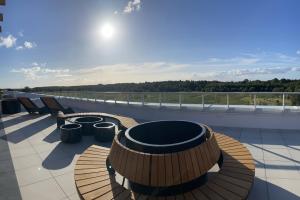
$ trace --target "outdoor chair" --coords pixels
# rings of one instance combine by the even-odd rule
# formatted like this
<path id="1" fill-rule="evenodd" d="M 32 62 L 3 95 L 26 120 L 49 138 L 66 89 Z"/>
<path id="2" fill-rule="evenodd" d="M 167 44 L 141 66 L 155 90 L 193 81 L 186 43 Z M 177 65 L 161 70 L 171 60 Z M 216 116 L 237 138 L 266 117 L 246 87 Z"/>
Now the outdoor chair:
<path id="1" fill-rule="evenodd" d="M 26 97 L 18 97 L 17 99 L 23 106 L 27 112 L 31 114 L 35 113 L 44 114 L 49 113 L 49 109 L 48 111 L 47 107 L 38 107 L 33 101 L 32 102 L 30 98 Z"/>
<path id="2" fill-rule="evenodd" d="M 45 96 L 47 97 L 40 97 L 40 98 L 43 103 L 48 109 L 52 115 L 57 115 L 59 111 L 64 112 L 62 113 L 67 114 L 74 113 L 73 109 L 69 107 L 68 108 L 64 108 L 54 97 Z"/>

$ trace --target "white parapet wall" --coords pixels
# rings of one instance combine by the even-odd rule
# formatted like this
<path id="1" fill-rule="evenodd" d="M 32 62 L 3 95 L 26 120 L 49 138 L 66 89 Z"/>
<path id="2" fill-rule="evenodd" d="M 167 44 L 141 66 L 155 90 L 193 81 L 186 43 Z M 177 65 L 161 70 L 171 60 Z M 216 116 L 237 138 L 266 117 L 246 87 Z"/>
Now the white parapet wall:
<path id="1" fill-rule="evenodd" d="M 164 120 L 187 120 L 204 123 L 215 126 L 236 127 L 258 128 L 277 129 L 300 129 L 300 112 L 284 112 L 276 110 L 261 111 L 257 110 L 249 111 L 241 111 L 221 110 L 197 109 L 181 107 L 183 108 L 165 106 L 161 107 L 153 106 L 133 105 L 109 103 L 81 100 L 61 98 L 60 102 L 66 106 L 69 106 L 78 111 L 103 112 L 128 116 L 141 121 Z"/>

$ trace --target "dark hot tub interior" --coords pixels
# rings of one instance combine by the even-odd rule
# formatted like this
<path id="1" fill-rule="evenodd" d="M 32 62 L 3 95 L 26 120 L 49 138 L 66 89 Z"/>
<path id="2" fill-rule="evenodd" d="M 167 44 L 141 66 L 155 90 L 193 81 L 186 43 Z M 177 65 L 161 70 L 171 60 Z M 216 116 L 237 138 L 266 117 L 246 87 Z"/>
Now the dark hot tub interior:
<path id="1" fill-rule="evenodd" d="M 75 122 L 80 123 L 94 123 L 103 121 L 104 120 L 100 117 L 86 116 L 88 117 L 80 117 L 75 120 Z"/>
<path id="2" fill-rule="evenodd" d="M 195 146 L 200 144 L 205 141 L 207 129 L 202 125 L 193 122 L 185 121 L 156 121 L 152 122 L 149 122 L 138 125 L 129 129 L 125 133 L 125 140 L 126 146 L 134 150 L 147 153 L 168 153 L 181 151 Z"/>

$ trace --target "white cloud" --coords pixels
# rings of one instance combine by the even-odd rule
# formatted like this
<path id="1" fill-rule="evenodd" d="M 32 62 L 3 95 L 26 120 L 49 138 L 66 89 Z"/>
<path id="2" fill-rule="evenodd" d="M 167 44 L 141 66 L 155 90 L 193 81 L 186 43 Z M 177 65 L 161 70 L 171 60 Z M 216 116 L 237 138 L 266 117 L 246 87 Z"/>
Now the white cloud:
<path id="1" fill-rule="evenodd" d="M 233 58 L 225 58 L 227 59 L 221 58 L 209 58 L 207 61 L 208 64 L 224 64 L 222 65 L 230 64 L 235 63 L 233 64 L 244 65 L 249 65 L 258 63 L 261 59 L 257 57 L 235 57 Z"/>
<path id="2" fill-rule="evenodd" d="M 26 41 L 25 40 L 24 45 L 17 46 L 16 49 L 17 50 L 31 49 L 36 47 L 37 46 L 35 42 L 32 42 Z"/>
<path id="3" fill-rule="evenodd" d="M 28 49 L 31 49 L 37 46 L 36 43 L 27 41 L 24 42 L 24 47 Z"/>
<path id="4" fill-rule="evenodd" d="M 243 69 L 237 69 L 231 70 L 227 73 L 234 75 L 235 76 L 237 76 L 258 75 L 280 74 L 284 74 L 293 71 L 297 71 L 298 69 L 297 67 L 293 68 L 289 67 L 266 67 L 264 68 Z"/>
<path id="5" fill-rule="evenodd" d="M 17 38 L 16 38 L 12 35 L 11 34 L 6 37 L 2 37 L 1 35 L 0 40 L 0 47 L 3 46 L 7 47 L 5 48 L 10 48 L 16 45 Z"/>
<path id="6" fill-rule="evenodd" d="M 32 65 L 33 66 L 37 66 L 40 65 L 36 62 L 33 62 Z"/>
<path id="7" fill-rule="evenodd" d="M 300 55 L 300 50 L 297 50 L 296 53 L 298 55 Z"/>
<path id="8" fill-rule="evenodd" d="M 242 80 L 246 78 L 252 80 L 260 79 L 262 80 L 271 79 L 275 77 L 280 78 L 296 78 L 300 76 L 300 57 L 293 57 L 282 54 L 272 53 L 263 53 L 261 54 L 243 55 L 231 58 L 214 58 L 204 59 L 200 61 L 191 63 L 160 62 L 126 63 L 104 65 L 88 66 L 84 66 L 70 70 L 67 68 L 46 67 L 46 64 L 36 63 L 32 63 L 31 67 L 18 69 L 12 71 L 23 74 L 27 81 L 27 85 L 34 86 L 59 85 L 73 85 L 96 84 L 100 83 L 105 84 L 114 83 L 155 81 L 176 80 L 209 80 L 232 81 Z"/>
<path id="9" fill-rule="evenodd" d="M 36 81 L 34 80 L 45 79 L 53 79 L 53 77 L 58 77 L 56 78 L 63 77 L 71 76 L 73 75 L 69 74 L 70 70 L 68 69 L 57 69 L 47 68 L 42 64 L 40 65 L 36 63 L 33 63 L 31 67 L 15 69 L 11 70 L 12 73 L 18 73 L 22 74 L 25 78 L 27 80 Z"/>
<path id="10" fill-rule="evenodd" d="M 17 45 L 16 50 L 23 50 L 24 49 L 23 46 L 18 46 Z"/>
<path id="11" fill-rule="evenodd" d="M 123 13 L 128 13 L 128 14 L 134 11 L 139 11 L 141 7 L 141 0 L 130 0 L 126 6 L 123 11 Z"/>

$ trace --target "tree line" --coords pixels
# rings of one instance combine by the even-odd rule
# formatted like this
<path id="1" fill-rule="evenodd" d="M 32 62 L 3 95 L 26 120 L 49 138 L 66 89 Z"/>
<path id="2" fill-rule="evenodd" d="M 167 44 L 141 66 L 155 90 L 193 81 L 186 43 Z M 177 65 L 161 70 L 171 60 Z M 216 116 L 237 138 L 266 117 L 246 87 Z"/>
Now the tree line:
<path id="1" fill-rule="evenodd" d="M 194 81 L 190 80 L 184 81 L 167 81 L 155 82 L 133 83 L 100 84 L 96 85 L 68 86 L 58 86 L 36 87 L 32 88 L 26 87 L 21 91 L 30 92 L 38 92 L 45 91 L 49 92 L 62 91 L 87 91 L 110 92 L 191 92 L 195 91 L 202 92 L 300 92 L 300 80 L 280 79 L 275 78 L 275 79 L 265 81 L 257 80 L 251 81 L 247 79 L 240 81 L 235 82 L 231 81 L 230 82 L 214 81 Z"/>

